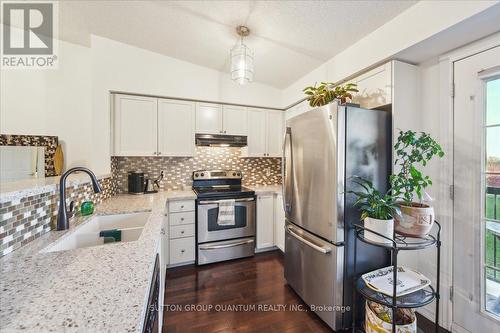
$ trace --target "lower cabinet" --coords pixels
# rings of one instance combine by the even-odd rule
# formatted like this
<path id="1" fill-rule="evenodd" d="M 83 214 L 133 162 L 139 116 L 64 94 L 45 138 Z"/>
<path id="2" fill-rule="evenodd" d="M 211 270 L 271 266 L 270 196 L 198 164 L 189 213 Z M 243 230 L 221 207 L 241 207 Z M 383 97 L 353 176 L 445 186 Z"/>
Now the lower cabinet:
<path id="1" fill-rule="evenodd" d="M 275 198 L 274 215 L 274 240 L 275 246 L 279 248 L 283 253 L 285 250 L 285 214 L 283 204 L 282 195 L 278 194 Z"/>
<path id="2" fill-rule="evenodd" d="M 168 237 L 169 266 L 193 263 L 195 259 L 195 204 L 194 200 L 180 200 L 176 201 L 168 201 L 168 230 L 166 230 Z"/>
<path id="3" fill-rule="evenodd" d="M 273 193 L 268 195 L 261 195 L 257 196 L 257 243 L 256 248 L 259 249 L 269 248 L 274 246 L 274 197 Z"/>

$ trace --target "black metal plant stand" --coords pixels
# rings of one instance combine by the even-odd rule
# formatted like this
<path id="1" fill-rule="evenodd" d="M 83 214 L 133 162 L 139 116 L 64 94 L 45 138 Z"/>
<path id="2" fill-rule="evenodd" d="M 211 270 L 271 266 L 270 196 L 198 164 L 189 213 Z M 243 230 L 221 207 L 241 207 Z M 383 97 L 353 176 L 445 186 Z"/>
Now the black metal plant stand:
<path id="1" fill-rule="evenodd" d="M 407 237 L 395 234 L 392 239 L 358 224 L 354 224 L 356 234 L 354 248 L 354 263 L 355 289 L 366 299 L 386 306 L 392 308 L 392 332 L 396 333 L 396 313 L 398 308 L 418 308 L 426 305 L 430 303 L 435 299 L 435 333 L 439 333 L 439 312 L 440 290 L 440 252 L 441 242 L 440 238 L 441 226 L 436 220 L 434 225 L 438 228 L 435 236 L 430 234 L 424 237 Z M 397 281 L 398 269 L 397 271 L 398 262 L 397 258 L 399 251 L 406 250 L 419 250 L 431 247 L 436 245 L 437 257 L 437 267 L 436 284 L 435 288 L 430 286 L 412 293 L 398 297 L 396 297 L 396 282 L 393 286 L 393 296 L 388 296 L 372 289 L 367 286 L 361 276 L 356 274 L 357 257 L 356 253 L 357 249 L 357 239 L 365 243 L 384 248 L 391 252 L 391 260 L 393 268 L 393 281 Z M 387 240 L 389 243 L 380 243 L 365 238 L 365 231 L 368 231 Z M 364 331 L 364 328 L 356 327 L 356 302 L 353 302 L 353 331 L 359 330 Z"/>

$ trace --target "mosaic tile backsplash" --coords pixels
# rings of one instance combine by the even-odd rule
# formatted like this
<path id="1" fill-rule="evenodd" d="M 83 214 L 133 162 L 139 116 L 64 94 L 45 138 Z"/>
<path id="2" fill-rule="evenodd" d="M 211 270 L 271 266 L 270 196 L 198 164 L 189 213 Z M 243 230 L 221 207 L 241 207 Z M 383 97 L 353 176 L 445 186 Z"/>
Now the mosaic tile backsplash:
<path id="1" fill-rule="evenodd" d="M 127 191 L 127 172 L 132 171 L 145 172 L 145 177 L 149 177 L 153 179 L 157 178 L 162 170 L 164 171 L 164 178 L 160 186 L 160 190 L 176 190 L 192 186 L 192 172 L 196 170 L 228 169 L 239 170 L 243 172 L 243 185 L 276 185 L 281 184 L 281 158 L 247 158 L 241 157 L 241 149 L 230 147 L 196 147 L 195 157 L 112 157 L 112 172 L 118 191 L 122 193 Z"/>
<path id="2" fill-rule="evenodd" d="M 47 192 L 0 203 L 0 257 L 1 257 L 17 249 L 29 242 L 39 237 L 52 229 L 55 224 L 58 208 L 58 189 L 54 188 Z M 105 178 L 98 181 L 104 191 L 97 194 L 94 193 L 90 182 L 68 187 L 66 192 L 68 206 L 71 201 L 75 201 L 75 208 L 78 212 L 82 202 L 90 200 L 95 203 L 99 203 L 115 194 L 117 189 L 111 178 Z"/>
<path id="3" fill-rule="evenodd" d="M 58 145 L 58 136 L 46 136 L 24 135 L 10 135 L 0 134 L 0 146 L 41 146 L 45 147 L 45 176 L 52 176 L 56 175 L 54 164 L 54 157 L 56 149 Z"/>

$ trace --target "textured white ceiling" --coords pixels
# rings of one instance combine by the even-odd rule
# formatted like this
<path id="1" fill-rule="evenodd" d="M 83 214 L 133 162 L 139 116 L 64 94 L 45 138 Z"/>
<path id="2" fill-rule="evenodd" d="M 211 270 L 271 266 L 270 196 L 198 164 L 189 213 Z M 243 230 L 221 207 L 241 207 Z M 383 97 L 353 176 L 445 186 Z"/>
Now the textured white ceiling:
<path id="1" fill-rule="evenodd" d="M 207 67 L 227 72 L 229 68 L 229 49 L 239 40 L 234 30 L 237 25 L 244 24 L 251 28 L 251 34 L 244 42 L 255 52 L 255 80 L 283 89 L 325 61 L 343 50 L 417 2 L 415 1 L 60 1 L 60 11 L 59 31 L 62 39 L 85 44 L 89 44 L 89 34 L 95 34 Z"/>

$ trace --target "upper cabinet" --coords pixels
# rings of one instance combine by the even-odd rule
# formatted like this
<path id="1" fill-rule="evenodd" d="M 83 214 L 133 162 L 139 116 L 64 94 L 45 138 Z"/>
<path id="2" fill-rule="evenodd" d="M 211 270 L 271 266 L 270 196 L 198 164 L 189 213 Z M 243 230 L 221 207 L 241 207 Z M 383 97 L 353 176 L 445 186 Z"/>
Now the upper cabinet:
<path id="1" fill-rule="evenodd" d="M 225 105 L 223 107 L 223 128 L 224 134 L 233 135 L 240 135 L 245 136 L 248 134 L 247 123 L 247 110 L 245 107 Z"/>
<path id="2" fill-rule="evenodd" d="M 375 108 L 392 103 L 392 69 L 391 62 L 388 62 L 361 75 L 349 81 L 357 84 L 359 92 L 353 95 L 353 103 L 360 104 L 361 107 L 370 109 Z"/>
<path id="3" fill-rule="evenodd" d="M 114 142 L 114 155 L 119 156 L 155 156 L 157 152 L 157 98 L 142 97 L 125 95 L 115 95 L 114 102 L 114 112 L 113 116 L 114 120 L 113 136 Z"/>
<path id="4" fill-rule="evenodd" d="M 196 133 L 211 134 L 242 135 L 247 135 L 247 112 L 245 107 L 204 103 L 197 103 L 196 116 Z"/>
<path id="5" fill-rule="evenodd" d="M 222 106 L 217 104 L 197 103 L 196 110 L 196 133 L 211 134 L 223 134 L 222 121 L 223 121 L 222 114 Z"/>
<path id="6" fill-rule="evenodd" d="M 280 111 L 256 109 L 248 109 L 248 146 L 247 151 L 242 155 L 249 157 L 282 157 L 282 145 L 283 135 L 284 113 Z"/>
<path id="7" fill-rule="evenodd" d="M 158 155 L 167 156 L 194 156 L 194 132 L 195 110 L 195 106 L 193 102 L 164 99 L 158 99 Z"/>
<path id="8" fill-rule="evenodd" d="M 194 156 L 194 128 L 195 106 L 193 102 L 116 94 L 114 98 L 113 119 L 113 155 L 118 156 Z"/>

